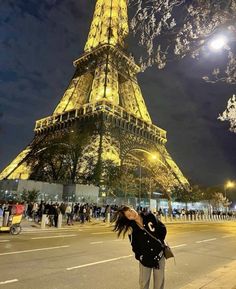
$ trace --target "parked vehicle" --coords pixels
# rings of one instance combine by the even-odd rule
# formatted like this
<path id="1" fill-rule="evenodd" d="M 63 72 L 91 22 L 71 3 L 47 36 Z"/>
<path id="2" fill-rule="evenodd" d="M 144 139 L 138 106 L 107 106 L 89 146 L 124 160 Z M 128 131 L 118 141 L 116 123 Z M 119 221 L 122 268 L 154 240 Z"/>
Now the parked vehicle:
<path id="1" fill-rule="evenodd" d="M 0 224 L 0 232 L 9 232 L 13 235 L 16 235 L 20 233 L 22 229 L 21 226 L 21 222 L 24 210 L 24 205 L 11 205 L 8 210 L 4 212 L 2 220 L 2 224 Z"/>

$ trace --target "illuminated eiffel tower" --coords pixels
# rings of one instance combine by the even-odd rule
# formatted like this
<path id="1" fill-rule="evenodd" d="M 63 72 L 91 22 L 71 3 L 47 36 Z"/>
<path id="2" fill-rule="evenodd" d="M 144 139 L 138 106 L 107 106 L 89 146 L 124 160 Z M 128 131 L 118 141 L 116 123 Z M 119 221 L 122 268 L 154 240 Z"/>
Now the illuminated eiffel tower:
<path id="1" fill-rule="evenodd" d="M 169 183 L 176 185 L 187 186 L 188 182 L 170 156 L 165 147 L 167 140 L 165 131 L 153 124 L 144 101 L 136 76 L 140 71 L 140 67 L 136 65 L 132 57 L 125 51 L 124 42 L 129 32 L 126 0 L 97 0 L 93 19 L 83 55 L 78 59 L 74 61 L 75 73 L 58 105 L 51 116 L 36 121 L 35 130 L 35 135 L 32 141 L 0 174 L 0 179 L 31 179 L 34 168 L 39 161 L 36 156 L 43 153 L 49 145 L 60 142 L 61 138 L 73 139 L 75 136 L 84 138 L 84 133 L 89 131 L 90 136 L 83 147 L 81 156 L 78 160 L 79 165 L 74 172 L 78 175 L 87 174 L 92 162 L 92 166 L 96 167 L 98 163 L 103 167 L 103 162 L 110 160 L 118 165 L 128 163 L 138 164 L 142 161 L 142 167 L 149 167 L 148 156 L 155 155 L 155 161 L 152 165 L 152 170 L 162 185 Z M 46 163 L 40 170 L 48 170 Z"/>

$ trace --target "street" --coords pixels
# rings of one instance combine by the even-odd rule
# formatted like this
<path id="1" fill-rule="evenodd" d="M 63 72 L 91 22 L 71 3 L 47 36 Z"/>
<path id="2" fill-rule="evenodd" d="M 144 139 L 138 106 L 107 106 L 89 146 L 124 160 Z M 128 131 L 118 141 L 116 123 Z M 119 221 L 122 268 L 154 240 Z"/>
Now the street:
<path id="1" fill-rule="evenodd" d="M 0 234 L 0 288 L 15 289 L 65 289 L 69 288 L 98 289 L 138 289 L 138 264 L 133 255 L 128 239 L 118 239 L 109 226 L 102 224 L 85 224 L 58 230 L 53 228 L 46 231 L 26 231 L 15 237 L 5 233 Z M 166 273 L 166 289 L 179 289 L 191 282 L 236 260 L 236 222 L 206 222 L 204 223 L 187 223 L 167 224 L 168 233 L 167 240 L 175 253 L 176 265 L 173 259 L 167 260 Z"/>

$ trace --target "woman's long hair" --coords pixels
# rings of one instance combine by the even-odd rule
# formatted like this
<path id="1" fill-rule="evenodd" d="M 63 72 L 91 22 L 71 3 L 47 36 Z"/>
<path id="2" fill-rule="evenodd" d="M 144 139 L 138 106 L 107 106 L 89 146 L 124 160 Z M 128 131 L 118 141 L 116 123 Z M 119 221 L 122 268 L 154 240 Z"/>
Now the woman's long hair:
<path id="1" fill-rule="evenodd" d="M 131 225 L 132 221 L 126 218 L 125 213 L 127 211 L 133 208 L 130 207 L 125 205 L 124 205 L 119 208 L 118 209 L 113 218 L 112 222 L 115 222 L 113 231 L 116 232 L 117 232 L 118 237 L 120 236 L 123 231 L 123 237 L 124 237 Z"/>

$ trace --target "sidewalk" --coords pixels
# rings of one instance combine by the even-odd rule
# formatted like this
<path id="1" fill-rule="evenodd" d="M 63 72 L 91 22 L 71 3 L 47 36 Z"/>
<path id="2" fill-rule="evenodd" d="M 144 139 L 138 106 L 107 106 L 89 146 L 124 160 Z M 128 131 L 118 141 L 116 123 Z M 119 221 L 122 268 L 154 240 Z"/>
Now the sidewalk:
<path id="1" fill-rule="evenodd" d="M 236 289 L 236 260 L 233 261 L 227 265 L 209 274 L 208 274 L 201 279 L 192 282 L 181 288 L 182 289 Z"/>
<path id="2" fill-rule="evenodd" d="M 83 224 L 76 222 L 75 221 L 73 226 L 68 226 L 65 222 L 65 220 L 63 220 L 62 227 L 60 228 L 46 226 L 45 229 L 41 229 L 41 227 L 40 223 L 35 223 L 34 221 L 30 221 L 26 219 L 23 219 L 21 223 L 22 229 L 24 232 L 27 231 L 34 231 L 43 230 L 41 231 L 50 230 L 59 230 L 68 228 L 79 227 L 79 228 L 89 224 L 89 226 L 93 225 L 110 226 L 111 224 L 106 222 L 102 222 L 104 221 L 100 219 L 92 219 L 91 222 L 86 222 Z M 230 220 L 222 220 L 218 219 L 209 221 L 205 220 L 185 220 L 177 219 L 175 220 L 164 219 L 160 220 L 165 224 L 168 225 L 181 224 L 208 223 L 206 222 L 215 223 L 227 222 Z M 234 221 L 236 220 L 231 220 Z"/>
<path id="3" fill-rule="evenodd" d="M 34 221 L 30 221 L 26 219 L 23 219 L 21 223 L 22 231 L 22 232 L 41 231 L 53 230 L 57 231 L 58 230 L 69 229 L 78 228 L 82 228 L 86 226 L 100 225 L 101 226 L 108 226 L 111 224 L 106 223 L 101 220 L 92 220 L 91 222 L 87 222 L 83 224 L 82 224 L 78 222 L 74 222 L 74 224 L 69 226 L 65 223 L 63 222 L 61 229 L 53 226 L 45 226 L 45 228 L 43 229 L 41 229 L 41 224 L 39 223 L 35 223 Z"/>

